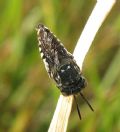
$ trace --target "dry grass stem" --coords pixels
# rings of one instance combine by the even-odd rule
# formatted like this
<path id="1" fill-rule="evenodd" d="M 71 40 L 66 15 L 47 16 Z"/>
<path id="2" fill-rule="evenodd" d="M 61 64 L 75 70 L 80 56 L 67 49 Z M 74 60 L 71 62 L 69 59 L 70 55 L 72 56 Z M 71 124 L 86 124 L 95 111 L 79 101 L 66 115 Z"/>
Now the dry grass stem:
<path id="1" fill-rule="evenodd" d="M 92 12 L 80 37 L 76 46 L 73 54 L 77 63 L 80 67 L 82 70 L 82 65 L 85 57 L 92 43 L 97 32 L 105 19 L 110 11 L 115 2 L 115 0 L 98 0 Z M 51 132 L 66 132 L 67 128 L 67 126 L 71 110 L 73 101 L 73 96 L 65 97 L 62 95 L 60 95 L 55 112 L 48 131 Z"/>

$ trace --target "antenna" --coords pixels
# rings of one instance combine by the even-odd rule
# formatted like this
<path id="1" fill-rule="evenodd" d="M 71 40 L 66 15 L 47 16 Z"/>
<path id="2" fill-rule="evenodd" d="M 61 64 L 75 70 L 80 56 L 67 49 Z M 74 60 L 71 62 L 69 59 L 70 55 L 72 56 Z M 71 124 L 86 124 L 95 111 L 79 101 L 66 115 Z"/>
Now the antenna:
<path id="1" fill-rule="evenodd" d="M 74 98 L 76 103 L 77 111 L 80 119 L 81 121 L 81 116 L 78 103 L 77 102 L 76 96 L 74 94 Z"/>
<path id="2" fill-rule="evenodd" d="M 88 105 L 91 110 L 94 111 L 94 110 L 88 101 L 80 91 L 80 94 L 83 99 Z"/>

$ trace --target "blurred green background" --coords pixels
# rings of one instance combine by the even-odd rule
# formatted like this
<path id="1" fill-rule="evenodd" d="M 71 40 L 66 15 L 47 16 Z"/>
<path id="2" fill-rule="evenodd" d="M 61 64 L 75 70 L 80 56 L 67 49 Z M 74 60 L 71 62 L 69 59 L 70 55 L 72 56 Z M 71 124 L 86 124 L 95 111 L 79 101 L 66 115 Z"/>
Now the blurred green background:
<path id="1" fill-rule="evenodd" d="M 53 82 L 48 76 L 43 63 L 39 55 L 37 37 L 35 29 L 39 22 L 44 24 L 52 30 L 64 44 L 67 49 L 71 52 L 73 52 L 75 45 L 92 10 L 95 4 L 95 0 L 55 0 L 18 0 L 1 0 L 0 3 L 0 132 L 45 132 L 47 131 L 53 115 L 60 93 Z M 118 0 L 100 29 L 88 53 L 84 62 L 83 71 L 84 76 L 87 78 L 88 84 L 87 88 L 83 92 L 86 97 L 94 108 L 96 112 L 92 113 L 85 102 L 78 96 L 82 117 L 82 121 L 79 120 L 75 105 L 74 103 L 68 126 L 68 132 L 116 132 L 120 131 L 120 1 Z"/>

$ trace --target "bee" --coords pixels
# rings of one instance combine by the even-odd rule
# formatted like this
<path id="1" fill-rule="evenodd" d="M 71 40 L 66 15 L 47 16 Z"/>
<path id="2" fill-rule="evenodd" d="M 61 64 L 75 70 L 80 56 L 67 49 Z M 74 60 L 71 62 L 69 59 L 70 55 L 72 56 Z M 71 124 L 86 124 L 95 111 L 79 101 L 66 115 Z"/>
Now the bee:
<path id="1" fill-rule="evenodd" d="M 80 94 L 81 96 L 85 101 L 88 105 L 92 111 L 94 111 L 92 107 L 85 97 L 83 95 L 81 92 L 82 89 L 86 87 L 86 79 L 83 77 L 79 67 L 76 62 L 72 54 L 69 52 L 67 50 L 56 36 L 46 27 L 42 24 L 39 24 L 36 29 L 37 31 L 38 45 L 41 56 L 45 65 L 45 67 L 48 73 L 49 77 L 53 79 L 56 84 L 56 85 L 64 96 L 68 96 L 73 95 L 75 100 L 79 117 L 81 120 L 81 116 L 76 97 L 77 94 Z"/>

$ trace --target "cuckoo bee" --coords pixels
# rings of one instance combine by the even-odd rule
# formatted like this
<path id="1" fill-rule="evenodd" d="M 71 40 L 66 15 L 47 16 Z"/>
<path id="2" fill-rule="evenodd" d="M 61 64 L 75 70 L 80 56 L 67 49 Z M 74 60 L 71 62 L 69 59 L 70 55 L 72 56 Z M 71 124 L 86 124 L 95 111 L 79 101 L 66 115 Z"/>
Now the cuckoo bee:
<path id="1" fill-rule="evenodd" d="M 76 98 L 76 94 L 80 94 L 81 96 L 86 102 L 92 111 L 93 111 L 93 109 L 89 102 L 87 100 L 83 95 L 81 92 L 82 89 L 86 87 L 86 79 L 83 77 L 79 67 L 76 62 L 72 54 L 66 50 L 66 49 L 57 37 L 46 27 L 42 24 L 39 24 L 36 28 L 37 31 L 38 43 L 39 50 L 47 71 L 50 78 L 51 78 L 55 81 L 56 85 L 64 96 L 66 96 L 73 95 L 75 100 L 79 117 L 81 120 L 81 116 L 80 112 Z"/>

